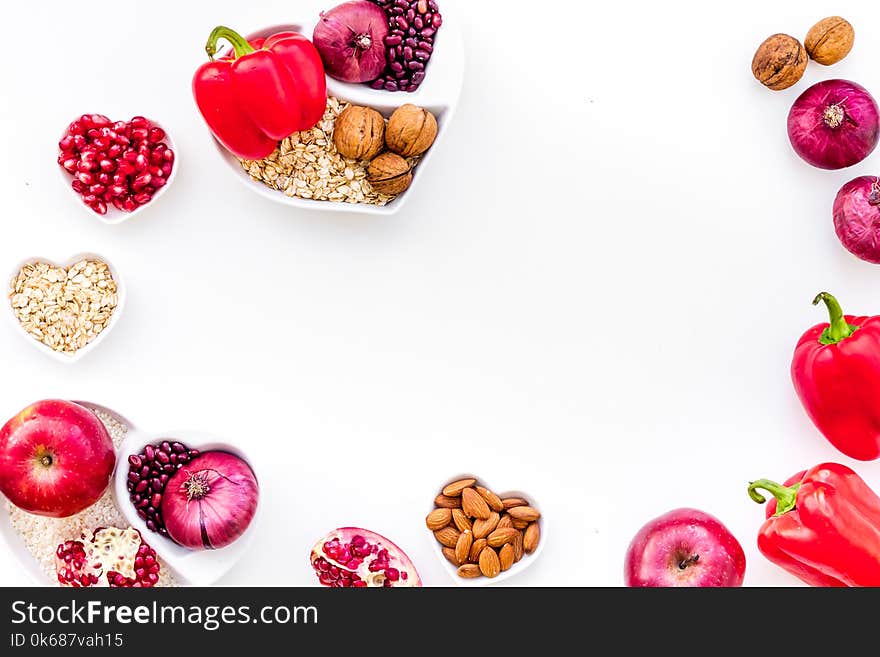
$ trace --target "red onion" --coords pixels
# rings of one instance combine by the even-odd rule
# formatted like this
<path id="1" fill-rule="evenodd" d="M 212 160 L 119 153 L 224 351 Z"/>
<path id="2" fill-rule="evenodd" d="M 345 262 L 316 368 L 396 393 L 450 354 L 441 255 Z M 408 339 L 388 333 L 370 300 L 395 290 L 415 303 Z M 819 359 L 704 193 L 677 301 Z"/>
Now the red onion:
<path id="1" fill-rule="evenodd" d="M 854 82 L 838 79 L 833 79 L 817 83 L 805 90 L 794 102 L 788 116 L 788 133 L 793 148 L 798 155 L 813 166 L 824 169 L 839 169 L 851 166 L 863 160 L 874 150 L 880 137 L 880 111 L 874 99 L 866 89 Z"/>
<path id="2" fill-rule="evenodd" d="M 368 0 L 351 0 L 321 13 L 321 17 L 314 30 L 312 41 L 320 53 L 327 74 L 342 81 L 355 83 L 373 81 L 381 75 L 386 65 L 385 39 L 388 34 L 387 16 L 382 9 Z"/>
<path id="3" fill-rule="evenodd" d="M 873 176 L 861 176 L 848 182 L 839 191 L 833 204 L 833 213 L 835 232 L 845 248 L 861 259 L 871 263 L 880 264 L 880 178 Z"/>
<path id="4" fill-rule="evenodd" d="M 255 515 L 259 493 L 257 481 L 250 466 L 237 456 L 226 452 L 212 451 L 203 453 L 175 473 L 167 483 L 161 506 L 161 512 L 169 537 L 179 544 L 191 549 L 216 549 L 229 545 L 244 533 Z"/>

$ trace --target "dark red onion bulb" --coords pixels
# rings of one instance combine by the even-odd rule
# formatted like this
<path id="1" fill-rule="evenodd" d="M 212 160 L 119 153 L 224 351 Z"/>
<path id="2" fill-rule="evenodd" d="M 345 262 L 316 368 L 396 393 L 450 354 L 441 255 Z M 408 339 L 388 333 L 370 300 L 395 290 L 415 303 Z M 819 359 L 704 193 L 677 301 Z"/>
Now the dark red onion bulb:
<path id="1" fill-rule="evenodd" d="M 817 83 L 805 90 L 794 102 L 788 116 L 788 133 L 792 146 L 797 154 L 808 163 L 821 169 L 839 169 L 851 166 L 863 160 L 874 150 L 880 138 L 880 109 L 871 94 L 861 85 L 847 80 L 835 79 Z"/>

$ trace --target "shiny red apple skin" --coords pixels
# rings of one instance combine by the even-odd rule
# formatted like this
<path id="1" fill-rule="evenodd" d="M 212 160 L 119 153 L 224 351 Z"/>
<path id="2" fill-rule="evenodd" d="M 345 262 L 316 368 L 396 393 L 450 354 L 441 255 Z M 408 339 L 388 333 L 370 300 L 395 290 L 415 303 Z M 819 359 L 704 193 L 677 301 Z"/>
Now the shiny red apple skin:
<path id="1" fill-rule="evenodd" d="M 59 518 L 75 514 L 95 503 L 106 490 L 115 467 L 116 458 L 113 442 L 104 425 L 96 415 L 84 407 L 69 401 L 51 399 L 40 401 L 30 405 L 12 418 L 0 430 L 0 490 L 14 505 L 33 514 Z"/>
<path id="2" fill-rule="evenodd" d="M 679 508 L 668 512 L 646 523 L 630 542 L 625 559 L 625 585 L 631 587 L 741 587 L 743 582 L 746 564 L 746 558 L 740 543 L 720 520 L 708 513 L 692 508 Z"/>

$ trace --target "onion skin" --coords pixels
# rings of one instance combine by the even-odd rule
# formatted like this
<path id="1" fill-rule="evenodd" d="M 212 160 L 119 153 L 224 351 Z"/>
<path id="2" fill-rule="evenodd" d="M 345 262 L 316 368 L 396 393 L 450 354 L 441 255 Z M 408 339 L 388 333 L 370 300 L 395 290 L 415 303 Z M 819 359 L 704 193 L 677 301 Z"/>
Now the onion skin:
<path id="1" fill-rule="evenodd" d="M 809 164 L 822 169 L 833 170 L 849 167 L 865 159 L 875 148 L 880 138 L 880 109 L 871 94 L 862 86 L 847 80 L 834 79 L 817 83 L 805 90 L 794 102 L 788 116 L 788 133 L 791 144 L 796 153 Z"/>
<path id="2" fill-rule="evenodd" d="M 359 83 L 373 81 L 382 74 L 386 66 L 385 39 L 389 32 L 386 15 L 383 9 L 367 0 L 351 0 L 322 13 L 313 33 L 312 41 L 320 54 L 327 74 L 344 82 Z"/>
<path id="3" fill-rule="evenodd" d="M 220 450 L 202 453 L 175 473 L 167 483 L 161 506 L 162 515 L 169 537 L 178 544 L 194 550 L 219 549 L 232 543 L 244 533 L 255 516 L 259 494 L 259 487 L 253 471 L 247 463 L 235 455 Z"/>
<path id="4" fill-rule="evenodd" d="M 873 176 L 861 176 L 848 182 L 839 191 L 833 204 L 833 215 L 835 232 L 842 245 L 851 253 L 862 260 L 880 265 L 880 178 Z"/>

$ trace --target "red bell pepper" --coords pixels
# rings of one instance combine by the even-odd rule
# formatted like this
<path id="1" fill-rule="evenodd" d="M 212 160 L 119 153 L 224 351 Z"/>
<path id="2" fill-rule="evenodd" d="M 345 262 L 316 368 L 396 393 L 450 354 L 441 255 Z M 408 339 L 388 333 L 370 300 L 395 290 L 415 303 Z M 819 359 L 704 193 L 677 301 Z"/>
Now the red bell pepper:
<path id="1" fill-rule="evenodd" d="M 280 140 L 298 131 L 311 129 L 323 116 L 327 101 L 326 80 L 322 61 L 316 48 L 305 36 L 292 32 L 279 32 L 268 37 L 261 43 L 257 40 L 250 42 L 229 28 L 219 26 L 212 31 L 206 46 L 210 60 L 197 69 L 192 84 L 195 101 L 213 135 L 236 156 L 247 159 L 261 159 L 272 153 Z M 216 59 L 218 39 L 224 39 L 232 45 L 233 56 Z"/>
<path id="2" fill-rule="evenodd" d="M 791 377 L 797 394 L 809 417 L 820 432 L 838 449 L 849 457 L 860 460 L 872 460 L 880 457 L 880 316 L 844 316 L 836 299 L 824 291 L 814 298 L 813 305 L 824 302 L 830 314 L 830 323 L 818 324 L 804 333 L 796 346 L 791 365 Z"/>
<path id="3" fill-rule="evenodd" d="M 760 504 L 767 500 L 758 490 L 769 492 L 773 497 L 767 509 L 767 517 L 759 531 L 757 545 L 762 554 L 771 561 L 810 585 L 826 587 L 880 586 L 880 498 L 851 468 L 835 463 L 823 463 L 792 477 L 783 485 L 764 479 L 751 482 L 748 489 L 750 497 Z"/>

